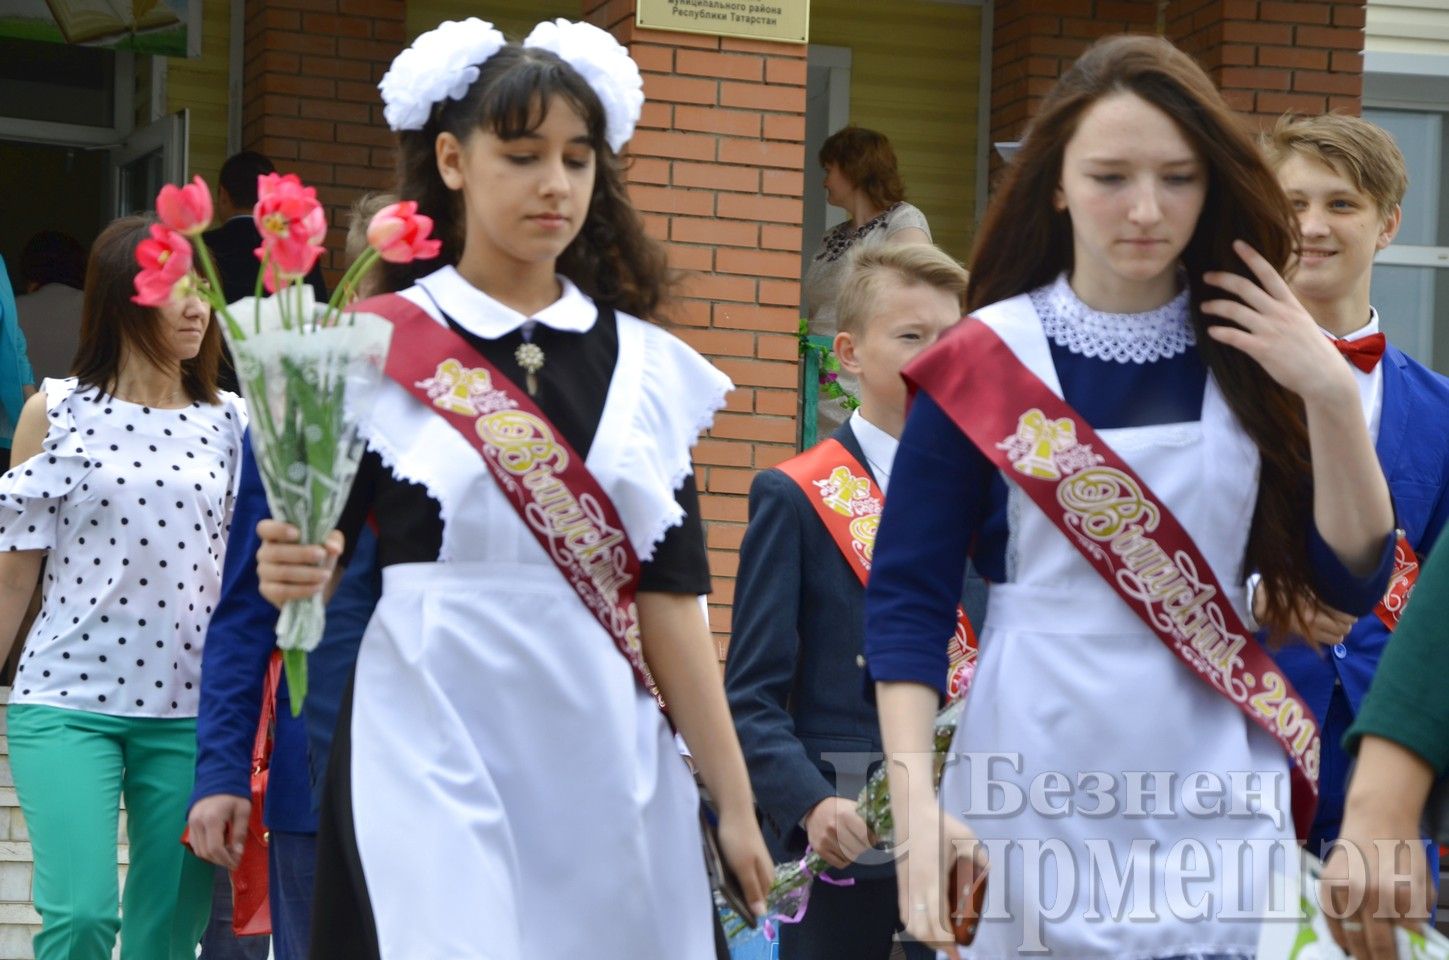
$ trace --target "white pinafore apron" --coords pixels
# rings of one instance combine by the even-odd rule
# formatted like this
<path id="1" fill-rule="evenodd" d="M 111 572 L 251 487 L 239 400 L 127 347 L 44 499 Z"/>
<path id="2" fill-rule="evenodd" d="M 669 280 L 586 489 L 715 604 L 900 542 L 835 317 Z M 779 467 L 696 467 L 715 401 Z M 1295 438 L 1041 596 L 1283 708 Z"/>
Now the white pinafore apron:
<path id="1" fill-rule="evenodd" d="M 391 381 L 383 384 L 369 439 L 398 474 L 425 484 L 444 511 L 443 562 L 395 565 L 384 569 L 382 597 L 362 643 L 356 670 L 351 730 L 353 819 L 383 959 L 388 960 L 512 960 L 546 956 L 628 960 L 713 960 L 712 905 L 701 854 L 697 791 L 655 701 L 639 688 L 628 664 L 499 491 L 476 452 L 446 423 Z M 620 313 L 618 362 L 587 465 L 616 503 L 636 549 L 647 558 L 664 523 L 642 488 L 640 437 L 633 431 L 652 376 L 644 366 L 680 345 L 657 342 L 668 334 Z M 695 378 L 694 390 L 716 384 L 685 364 L 677 376 Z"/>
<path id="2" fill-rule="evenodd" d="M 1254 953 L 1258 899 L 1265 891 L 1272 847 L 1293 850 L 1286 756 L 1279 745 L 1178 660 L 1009 478 L 1007 583 L 992 585 L 977 669 L 953 747 L 960 759 L 945 771 L 940 802 L 988 842 L 992 859 L 987 912 L 969 957 L 1014 957 L 1024 950 L 1046 956 L 1113 959 Z M 1199 422 L 1098 431 L 1180 520 L 1227 590 L 1243 583 L 1242 560 L 1257 491 L 1258 457 L 1210 376 Z M 1062 392 L 1039 319 L 1024 295 L 978 313 L 1057 396 Z M 1136 785 L 1167 784 L 1160 801 Z M 1208 786 L 1222 784 L 1216 813 Z M 1241 613 L 1244 599 L 1240 590 L 1229 598 Z"/>

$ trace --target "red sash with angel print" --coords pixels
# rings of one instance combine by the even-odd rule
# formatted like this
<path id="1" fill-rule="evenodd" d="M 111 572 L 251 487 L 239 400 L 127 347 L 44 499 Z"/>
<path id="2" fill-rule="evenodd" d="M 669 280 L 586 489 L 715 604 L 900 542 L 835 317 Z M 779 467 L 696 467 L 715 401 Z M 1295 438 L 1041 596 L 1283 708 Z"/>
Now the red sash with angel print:
<path id="1" fill-rule="evenodd" d="M 867 469 L 835 438 L 827 438 L 809 450 L 777 466 L 802 489 L 840 551 L 863 585 L 868 581 L 884 495 Z M 956 627 L 950 643 L 947 688 L 948 699 L 954 701 L 966 693 L 977 652 L 977 642 L 965 612 L 958 606 Z"/>
<path id="2" fill-rule="evenodd" d="M 643 657 L 636 601 L 640 562 L 614 505 L 580 457 L 527 394 L 505 376 L 480 352 L 407 299 L 390 293 L 364 301 L 350 309 L 379 314 L 394 323 L 393 345 L 383 372 L 450 424 L 476 449 L 506 497 L 553 562 L 632 667 L 638 681 L 658 699 L 657 689 Z"/>
<path id="3" fill-rule="evenodd" d="M 1037 505 L 1132 610 L 1190 670 L 1278 740 L 1292 761 L 1292 806 L 1299 837 L 1307 837 L 1317 799 L 1321 736 L 1315 715 L 1236 613 L 1204 555 L 1167 507 L 1074 409 L 1049 389 L 987 323 L 968 318 L 905 369 L 907 381 L 926 391 L 964 434 Z"/>
<path id="4" fill-rule="evenodd" d="M 1417 581 L 1420 567 L 1416 554 L 1405 535 L 1400 533 L 1395 549 L 1395 562 L 1386 594 L 1375 608 L 1375 613 L 1391 632 L 1395 630 Z"/>

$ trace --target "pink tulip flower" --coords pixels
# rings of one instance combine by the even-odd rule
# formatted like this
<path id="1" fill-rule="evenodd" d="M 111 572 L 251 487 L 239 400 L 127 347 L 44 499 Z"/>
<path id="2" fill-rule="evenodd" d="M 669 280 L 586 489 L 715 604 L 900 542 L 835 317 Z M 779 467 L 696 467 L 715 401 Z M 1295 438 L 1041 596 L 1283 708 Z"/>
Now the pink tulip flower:
<path id="1" fill-rule="evenodd" d="M 263 281 L 266 291 L 273 293 L 295 280 L 305 277 L 311 270 L 324 251 L 321 246 L 284 237 L 264 241 L 263 245 L 253 252 L 263 263 Z"/>
<path id="2" fill-rule="evenodd" d="M 326 214 L 313 188 L 304 186 L 295 174 L 280 175 L 273 173 L 258 178 L 258 200 L 252 213 L 263 244 L 255 251 L 258 258 L 269 265 L 268 274 L 264 281 L 270 291 L 309 272 L 323 251 L 321 244 L 327 232 Z"/>
<path id="3" fill-rule="evenodd" d="M 210 190 L 200 176 L 196 176 L 190 184 L 179 186 L 167 184 L 161 188 L 156 200 L 156 211 L 163 225 L 179 233 L 191 236 L 199 235 L 208 228 L 213 217 L 213 208 Z"/>
<path id="4" fill-rule="evenodd" d="M 136 258 L 142 269 L 133 280 L 138 294 L 131 299 L 137 304 L 150 307 L 162 306 L 189 288 L 193 259 L 192 245 L 181 233 L 160 223 L 150 225 L 150 237 L 137 245 Z"/>
<path id="5" fill-rule="evenodd" d="M 432 259 L 440 253 L 441 241 L 428 238 L 434 223 L 432 218 L 417 213 L 417 204 L 413 201 L 402 201 L 382 208 L 370 221 L 367 231 L 367 242 L 383 260 L 392 263 L 407 263 L 417 259 Z"/>

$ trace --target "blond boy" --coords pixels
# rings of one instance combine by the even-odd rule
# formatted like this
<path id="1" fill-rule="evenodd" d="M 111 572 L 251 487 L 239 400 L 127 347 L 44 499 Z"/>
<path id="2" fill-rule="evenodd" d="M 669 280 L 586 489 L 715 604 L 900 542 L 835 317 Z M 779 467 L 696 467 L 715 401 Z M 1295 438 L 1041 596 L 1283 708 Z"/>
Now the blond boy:
<path id="1" fill-rule="evenodd" d="M 900 369 L 959 319 L 968 276 L 958 263 L 932 245 L 910 243 L 855 250 L 837 302 L 839 331 L 833 344 L 842 368 L 858 378 L 860 407 L 820 446 L 756 477 L 750 492 L 750 521 L 742 544 L 734 604 L 734 628 L 726 669 L 727 693 L 772 851 L 778 859 L 799 858 L 807 843 L 855 883 L 848 888 L 816 883 L 804 922 L 781 927 L 781 955 L 796 960 L 848 957 L 887 960 L 898 918 L 895 879 L 889 855 L 872 849 L 854 802 L 868 764 L 882 750 L 876 710 L 862 695 L 864 589 L 859 574 L 818 515 L 812 499 L 822 488 L 810 481 L 814 469 L 827 484 L 843 467 L 860 496 L 867 476 L 881 496 L 886 493 L 908 400 Z M 931 957 L 931 953 L 911 944 L 907 956 Z"/>

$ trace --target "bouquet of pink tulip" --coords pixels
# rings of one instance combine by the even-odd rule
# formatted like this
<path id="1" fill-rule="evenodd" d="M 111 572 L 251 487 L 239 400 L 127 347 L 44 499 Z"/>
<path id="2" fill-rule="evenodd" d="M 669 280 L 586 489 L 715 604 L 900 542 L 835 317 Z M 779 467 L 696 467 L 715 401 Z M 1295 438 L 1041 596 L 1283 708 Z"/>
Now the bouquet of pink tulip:
<path id="1" fill-rule="evenodd" d="M 164 185 L 155 201 L 158 220 L 137 250 L 136 303 L 153 307 L 196 292 L 207 298 L 220 320 L 248 406 L 250 436 L 273 517 L 298 526 L 304 543 L 320 543 L 339 519 L 364 449 L 358 431 L 381 377 L 392 333 L 391 323 L 375 315 L 344 311 L 363 276 L 381 260 L 398 263 L 438 256 L 441 242 L 429 238 L 433 221 L 416 213 L 416 204 L 407 200 L 385 207 L 372 218 L 367 233 L 369 248 L 349 267 L 327 305 L 316 305 L 312 288 L 302 281 L 324 251 L 326 214 L 314 191 L 293 174 L 260 176 L 253 216 L 262 240 L 256 252 L 260 265 L 254 296 L 226 305 L 213 261 L 203 243 L 193 242 L 212 222 L 211 192 L 200 176 L 185 186 Z M 282 609 L 277 628 L 294 716 L 300 711 L 307 688 L 306 655 L 320 641 L 326 620 L 321 594 L 307 600 L 290 602 Z"/>

